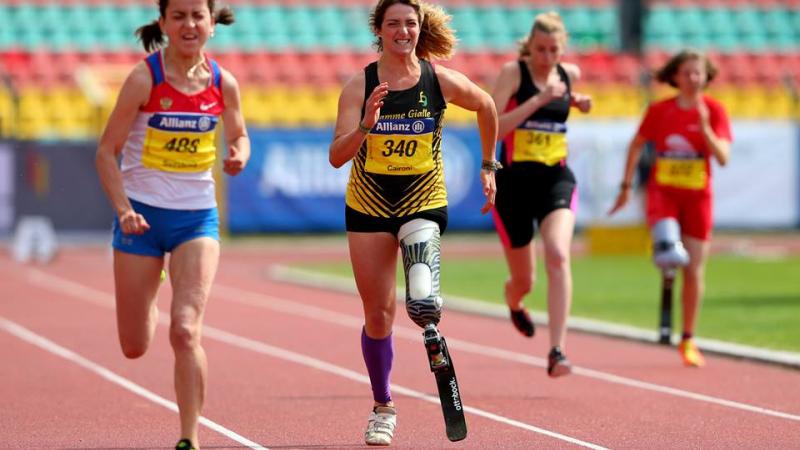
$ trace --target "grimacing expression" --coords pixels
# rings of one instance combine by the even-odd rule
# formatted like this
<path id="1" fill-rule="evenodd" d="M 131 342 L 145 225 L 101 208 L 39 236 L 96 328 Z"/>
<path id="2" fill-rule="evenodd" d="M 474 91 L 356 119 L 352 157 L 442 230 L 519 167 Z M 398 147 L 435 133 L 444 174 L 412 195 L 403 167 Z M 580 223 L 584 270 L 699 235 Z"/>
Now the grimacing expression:
<path id="1" fill-rule="evenodd" d="M 170 46 L 174 47 L 181 53 L 190 54 L 201 50 L 209 38 L 214 28 L 214 23 L 206 0 L 170 0 L 164 16 L 159 19 L 159 23 L 164 34 L 168 37 Z"/>
<path id="2" fill-rule="evenodd" d="M 533 65 L 540 67 L 553 67 L 559 62 L 564 51 L 564 38 L 563 33 L 559 32 L 548 33 L 540 30 L 535 30 L 532 35 L 528 43 L 528 47 L 532 58 Z"/>
<path id="3" fill-rule="evenodd" d="M 420 22 L 419 17 L 415 9 L 408 5 L 398 3 L 391 6 L 386 9 L 383 20 L 378 31 L 378 35 L 381 39 L 384 52 L 399 53 L 403 54 L 414 53 L 419 36 L 420 30 Z"/>
<path id="4" fill-rule="evenodd" d="M 704 89 L 707 81 L 707 75 L 705 61 L 701 58 L 690 58 L 681 63 L 673 79 L 680 92 L 693 93 Z"/>

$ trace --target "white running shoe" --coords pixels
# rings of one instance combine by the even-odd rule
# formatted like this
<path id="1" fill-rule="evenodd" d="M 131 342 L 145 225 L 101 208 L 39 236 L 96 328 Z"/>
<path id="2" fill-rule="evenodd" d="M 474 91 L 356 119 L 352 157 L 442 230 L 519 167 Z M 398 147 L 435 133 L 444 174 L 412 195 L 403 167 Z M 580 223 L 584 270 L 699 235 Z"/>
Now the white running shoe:
<path id="1" fill-rule="evenodd" d="M 365 440 L 366 444 L 371 445 L 387 446 L 391 444 L 396 426 L 396 419 L 397 415 L 395 407 L 385 406 L 376 406 L 369 415 L 368 426 L 365 433 Z"/>

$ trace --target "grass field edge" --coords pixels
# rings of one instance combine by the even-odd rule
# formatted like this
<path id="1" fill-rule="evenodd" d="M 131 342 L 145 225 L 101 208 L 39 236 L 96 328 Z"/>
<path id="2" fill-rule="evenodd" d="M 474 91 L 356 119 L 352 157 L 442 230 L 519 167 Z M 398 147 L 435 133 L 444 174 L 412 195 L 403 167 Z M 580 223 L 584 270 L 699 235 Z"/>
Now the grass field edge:
<path id="1" fill-rule="evenodd" d="M 800 370 L 800 353 L 764 349 L 712 339 L 696 337 L 697 346 L 707 352 L 734 358 L 775 364 Z M 282 265 L 272 265 L 267 270 L 266 276 L 275 281 L 357 295 L 357 290 L 353 279 Z M 567 323 L 570 330 L 611 337 L 632 340 L 657 345 L 658 336 L 656 331 L 592 319 L 572 316 Z M 445 308 L 461 312 L 506 320 L 509 318 L 506 306 L 489 303 L 481 300 L 451 295 L 445 297 Z M 547 314 L 532 312 L 532 320 L 539 325 L 547 325 Z M 396 298 L 398 302 L 404 302 L 405 294 L 403 288 L 397 288 Z M 679 335 L 675 334 L 672 342 L 677 342 Z"/>

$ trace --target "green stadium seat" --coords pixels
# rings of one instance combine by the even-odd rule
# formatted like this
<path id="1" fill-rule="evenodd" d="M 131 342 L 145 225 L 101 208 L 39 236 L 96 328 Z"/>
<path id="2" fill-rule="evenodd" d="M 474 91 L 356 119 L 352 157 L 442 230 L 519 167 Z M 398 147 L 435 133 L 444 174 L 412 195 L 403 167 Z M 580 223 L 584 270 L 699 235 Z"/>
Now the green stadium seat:
<path id="1" fill-rule="evenodd" d="M 487 39 L 486 46 L 493 47 L 497 45 L 503 45 L 498 40 L 497 35 L 506 36 L 508 31 L 508 24 L 510 21 L 506 15 L 506 10 L 499 6 L 490 6 L 477 9 L 476 12 L 480 18 L 480 28 Z"/>
<path id="2" fill-rule="evenodd" d="M 258 8 L 251 12 L 251 15 L 254 26 L 264 30 L 268 33 L 283 34 L 288 34 L 288 25 L 284 8 L 278 5 L 268 5 L 263 7 Z M 236 24 L 233 26 L 237 26 L 240 24 Z"/>
<path id="3" fill-rule="evenodd" d="M 316 9 L 313 15 L 315 19 L 313 24 L 311 24 L 312 28 L 316 29 L 320 35 L 324 36 L 338 34 L 342 34 L 342 26 L 345 19 L 342 11 L 337 6 L 323 6 Z"/>
<path id="4" fill-rule="evenodd" d="M 733 17 L 730 9 L 718 7 L 711 8 L 703 9 L 703 18 L 704 26 L 712 35 L 725 34 L 729 34 L 735 32 L 733 25 Z"/>
<path id="5" fill-rule="evenodd" d="M 509 15 L 508 15 L 510 32 L 518 38 L 515 39 L 522 39 L 528 36 L 531 30 L 535 16 L 543 11 L 530 7 L 521 7 L 509 9 Z"/>
<path id="6" fill-rule="evenodd" d="M 794 29 L 792 28 L 790 12 L 783 8 L 771 8 L 763 11 L 761 15 L 762 19 L 762 25 L 766 33 L 771 36 L 784 35 L 794 35 Z"/>
<path id="7" fill-rule="evenodd" d="M 682 35 L 696 35 L 702 33 L 706 26 L 704 16 L 699 8 L 689 7 L 685 7 L 681 8 L 677 8 L 673 10 L 673 25 L 679 30 Z"/>
<path id="8" fill-rule="evenodd" d="M 619 28 L 619 20 L 616 8 L 595 8 L 593 14 L 595 18 L 595 26 L 599 33 L 606 48 L 615 49 L 620 48 L 620 37 L 618 32 Z"/>
<path id="9" fill-rule="evenodd" d="M 743 6 L 732 10 L 733 21 L 733 25 L 740 34 L 745 35 L 760 33 L 764 33 L 764 30 L 761 17 L 757 9 L 747 6 Z"/>
<path id="10" fill-rule="evenodd" d="M 729 30 L 723 33 L 713 34 L 713 39 L 708 44 L 708 49 L 726 53 L 738 51 L 741 49 L 740 37 L 732 31 L 734 30 Z"/>
<path id="11" fill-rule="evenodd" d="M 747 51 L 754 52 L 761 52 L 769 49 L 769 40 L 765 34 L 761 32 L 757 33 L 752 33 L 740 36 L 740 45 L 742 49 Z"/>
<path id="12" fill-rule="evenodd" d="M 675 18 L 673 14 L 672 9 L 660 6 L 652 6 L 644 19 L 643 30 L 646 39 L 657 43 L 663 36 L 671 35 L 675 33 Z"/>

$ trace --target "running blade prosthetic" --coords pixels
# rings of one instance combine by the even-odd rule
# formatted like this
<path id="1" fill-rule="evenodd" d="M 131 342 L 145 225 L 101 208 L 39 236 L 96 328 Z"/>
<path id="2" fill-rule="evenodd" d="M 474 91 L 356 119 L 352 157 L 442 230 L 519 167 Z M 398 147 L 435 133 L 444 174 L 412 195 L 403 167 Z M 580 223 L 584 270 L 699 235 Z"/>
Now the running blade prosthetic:
<path id="1" fill-rule="evenodd" d="M 435 325 L 430 324 L 425 327 L 423 334 L 424 342 L 428 355 L 430 370 L 434 373 L 445 422 L 447 438 L 453 442 L 465 439 L 467 434 L 467 428 L 457 379 L 452 359 L 449 353 L 444 337 L 439 332 Z"/>

